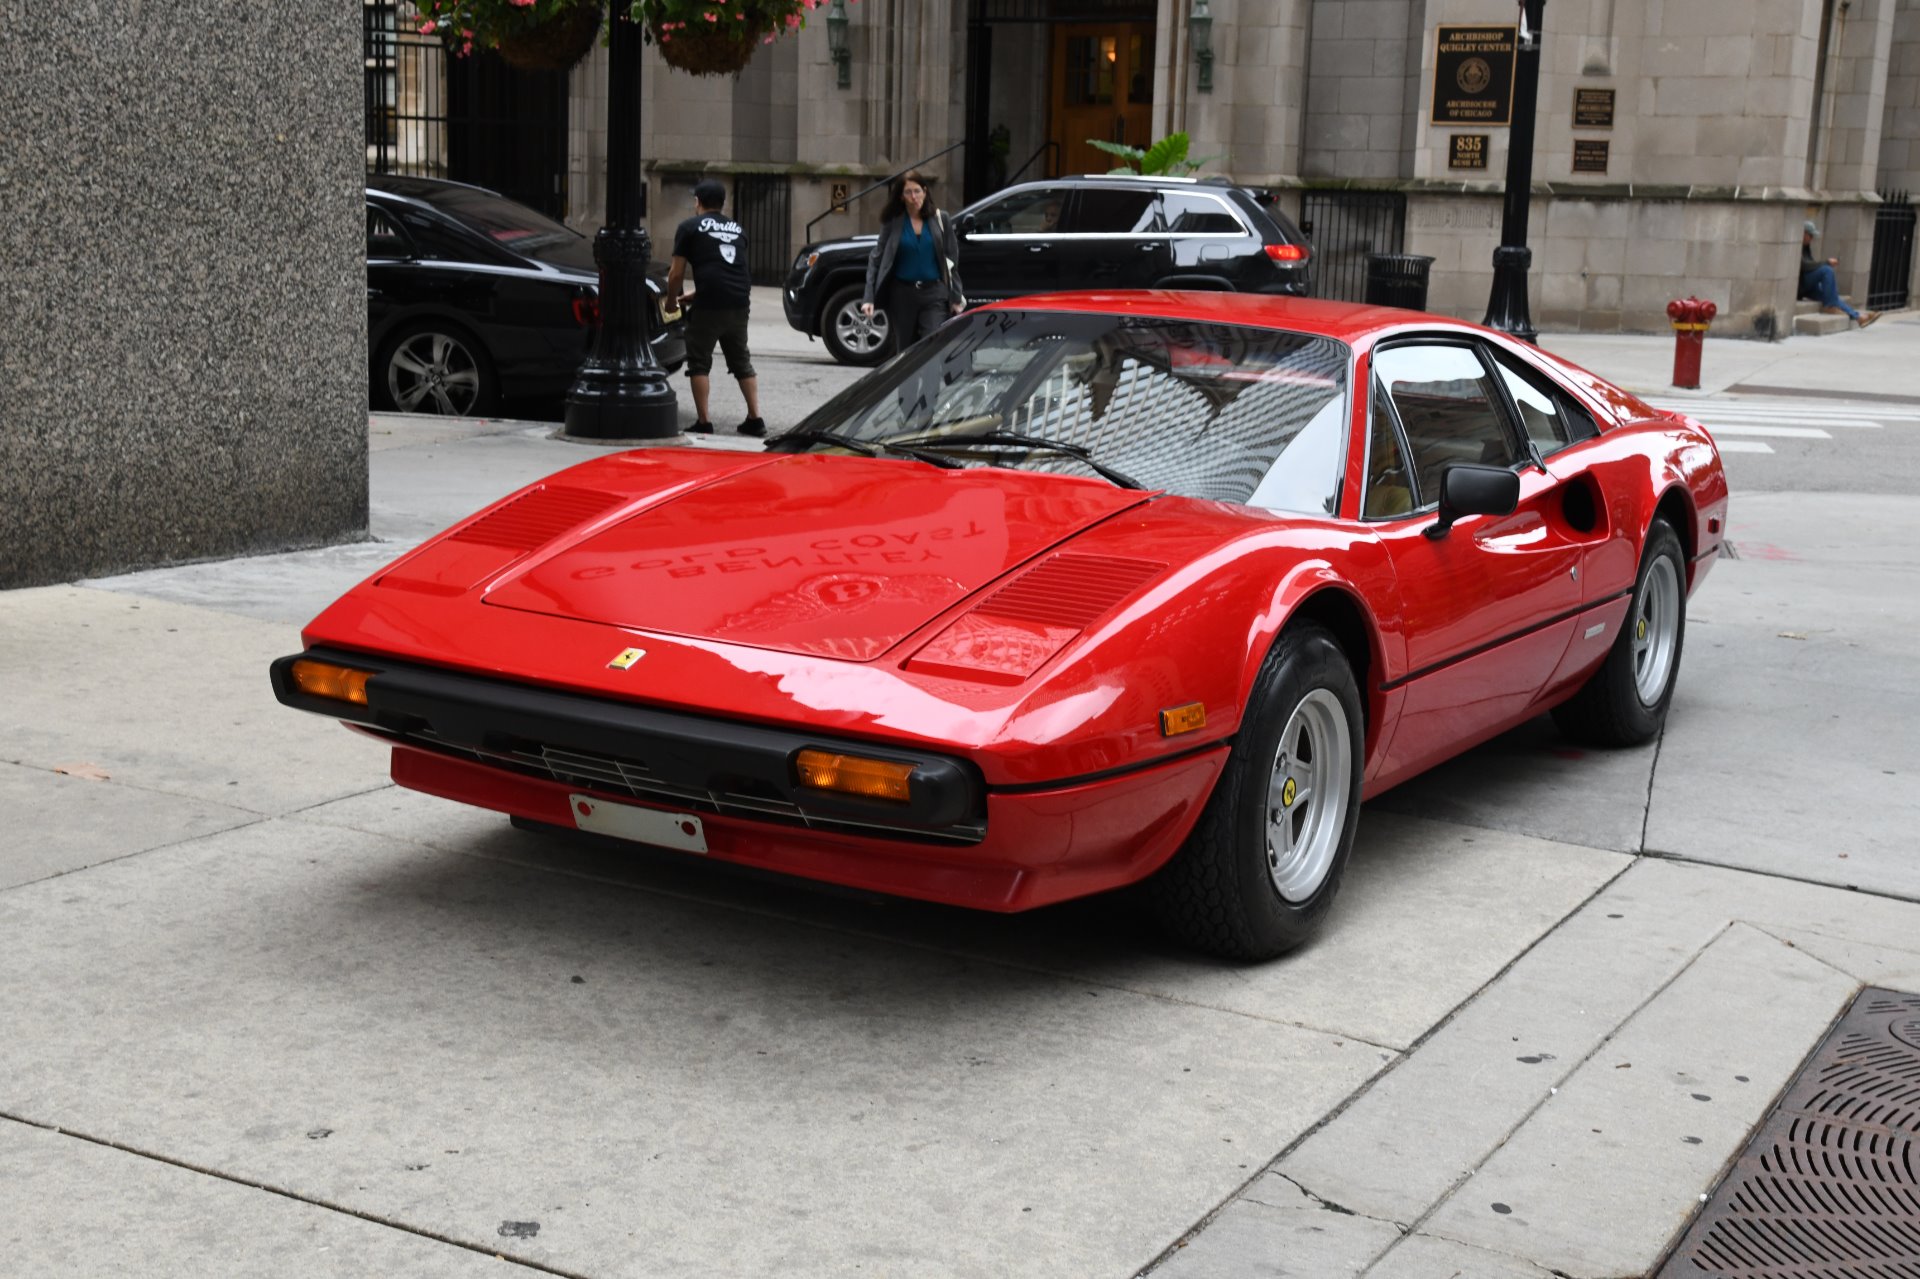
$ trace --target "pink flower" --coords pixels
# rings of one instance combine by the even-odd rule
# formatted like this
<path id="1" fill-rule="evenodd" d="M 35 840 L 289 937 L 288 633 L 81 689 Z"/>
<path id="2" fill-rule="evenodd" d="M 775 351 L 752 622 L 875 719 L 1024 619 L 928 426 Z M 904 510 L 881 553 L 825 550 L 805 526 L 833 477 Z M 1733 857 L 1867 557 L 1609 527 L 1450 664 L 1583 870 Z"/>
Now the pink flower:
<path id="1" fill-rule="evenodd" d="M 430 20 L 421 23 L 418 29 L 423 34 L 432 34 L 436 29 L 436 23 Z"/>
<path id="2" fill-rule="evenodd" d="M 798 13 L 786 15 L 786 25 L 790 30 L 799 28 L 802 22 L 802 18 Z"/>
<path id="3" fill-rule="evenodd" d="M 712 12 L 707 12 L 704 16 L 708 22 L 717 22 L 718 18 L 718 15 Z"/>
<path id="4" fill-rule="evenodd" d="M 510 4 L 516 7 L 531 7 L 535 2 L 535 0 L 509 0 Z"/>

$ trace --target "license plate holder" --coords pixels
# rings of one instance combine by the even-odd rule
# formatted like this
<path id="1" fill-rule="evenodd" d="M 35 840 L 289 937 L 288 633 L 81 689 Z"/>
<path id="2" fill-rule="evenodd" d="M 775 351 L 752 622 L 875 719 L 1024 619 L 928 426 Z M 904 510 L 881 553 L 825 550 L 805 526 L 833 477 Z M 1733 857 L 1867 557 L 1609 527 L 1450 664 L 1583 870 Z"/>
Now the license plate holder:
<path id="1" fill-rule="evenodd" d="M 664 848 L 704 855 L 709 851 L 701 818 L 692 814 L 668 812 L 619 803 L 578 793 L 569 795 L 569 809 L 576 827 L 580 830 Z"/>

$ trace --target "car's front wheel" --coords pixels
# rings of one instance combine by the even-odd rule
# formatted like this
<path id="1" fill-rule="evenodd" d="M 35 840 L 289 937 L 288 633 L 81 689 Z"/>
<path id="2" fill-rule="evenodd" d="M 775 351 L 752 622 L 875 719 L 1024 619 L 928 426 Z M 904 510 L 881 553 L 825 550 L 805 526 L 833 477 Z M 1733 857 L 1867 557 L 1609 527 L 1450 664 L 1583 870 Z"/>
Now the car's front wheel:
<path id="1" fill-rule="evenodd" d="M 1163 927 L 1178 940 L 1219 956 L 1249 960 L 1270 959 L 1305 942 L 1323 921 L 1336 894 L 1355 839 L 1361 792 L 1364 722 L 1357 683 L 1344 653 L 1326 629 L 1302 622 L 1283 633 L 1265 662 L 1249 699 L 1240 737 L 1188 842 L 1150 883 L 1150 900 Z"/>
<path id="2" fill-rule="evenodd" d="M 1679 537 L 1663 518 L 1650 524 L 1638 577 L 1626 617 L 1603 664 L 1572 698 L 1553 710 L 1555 721 L 1570 738 L 1600 746 L 1631 746 L 1650 741 L 1662 727 L 1674 692 L 1683 645 L 1686 616 L 1685 560 Z"/>
<path id="3" fill-rule="evenodd" d="M 822 336 L 829 353 L 840 363 L 858 367 L 871 367 L 883 362 L 890 353 L 890 331 L 889 318 L 884 307 L 876 306 L 871 317 L 862 313 L 863 285 L 848 285 L 835 292 L 827 301 L 822 317 Z"/>
<path id="4" fill-rule="evenodd" d="M 386 341 L 376 368 L 375 389 L 383 407 L 405 412 L 469 417 L 489 414 L 496 399 L 495 377 L 486 351 L 463 329 L 442 321 L 422 321 L 405 326 Z"/>

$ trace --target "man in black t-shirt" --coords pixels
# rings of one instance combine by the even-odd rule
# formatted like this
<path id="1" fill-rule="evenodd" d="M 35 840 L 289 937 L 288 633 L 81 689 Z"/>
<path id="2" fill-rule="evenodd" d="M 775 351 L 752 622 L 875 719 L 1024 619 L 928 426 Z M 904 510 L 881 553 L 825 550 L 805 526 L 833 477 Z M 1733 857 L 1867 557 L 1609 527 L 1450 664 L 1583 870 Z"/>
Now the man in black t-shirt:
<path id="1" fill-rule="evenodd" d="M 723 183 L 706 178 L 694 186 L 695 215 L 682 222 L 676 229 L 667 289 L 675 307 L 690 301 L 682 287 L 690 265 L 699 288 L 686 317 L 686 364 L 697 419 L 688 430 L 710 434 L 714 429 L 708 415 L 712 356 L 716 343 L 721 347 L 729 373 L 737 380 L 746 403 L 746 418 L 737 429 L 741 435 L 764 436 L 766 427 L 759 413 L 756 376 L 751 363 L 747 339 L 751 281 L 746 262 L 745 230 L 722 213 L 726 195 Z"/>

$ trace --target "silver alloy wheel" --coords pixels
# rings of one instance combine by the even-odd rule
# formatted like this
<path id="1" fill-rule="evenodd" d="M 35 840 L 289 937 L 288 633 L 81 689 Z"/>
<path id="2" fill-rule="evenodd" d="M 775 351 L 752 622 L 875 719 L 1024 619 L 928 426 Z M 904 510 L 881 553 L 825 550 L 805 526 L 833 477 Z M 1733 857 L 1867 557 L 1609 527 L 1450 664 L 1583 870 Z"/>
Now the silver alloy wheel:
<path id="1" fill-rule="evenodd" d="M 1653 560 L 1631 619 L 1634 675 L 1637 694 L 1645 706 L 1657 705 L 1664 695 L 1671 676 L 1678 645 L 1680 621 L 1680 590 L 1677 570 L 1670 556 L 1660 555 Z"/>
<path id="2" fill-rule="evenodd" d="M 461 342 L 444 332 L 428 331 L 412 335 L 395 348 L 389 360 L 387 384 L 392 403 L 401 411 L 431 413 L 460 416 L 470 414 L 479 397 L 480 375 L 476 360 Z"/>
<path id="3" fill-rule="evenodd" d="M 889 319 L 885 309 L 877 306 L 871 318 L 862 314 L 860 301 L 856 298 L 843 305 L 833 319 L 836 338 L 844 350 L 857 357 L 865 357 L 875 354 L 886 346 L 889 336 Z"/>
<path id="4" fill-rule="evenodd" d="M 1270 771 L 1266 818 L 1266 852 L 1272 882 L 1284 901 L 1298 904 L 1310 900 L 1323 884 L 1338 851 L 1349 805 L 1353 747 L 1347 717 L 1340 701 L 1330 690 L 1314 689 L 1295 707 L 1281 736 Z"/>

